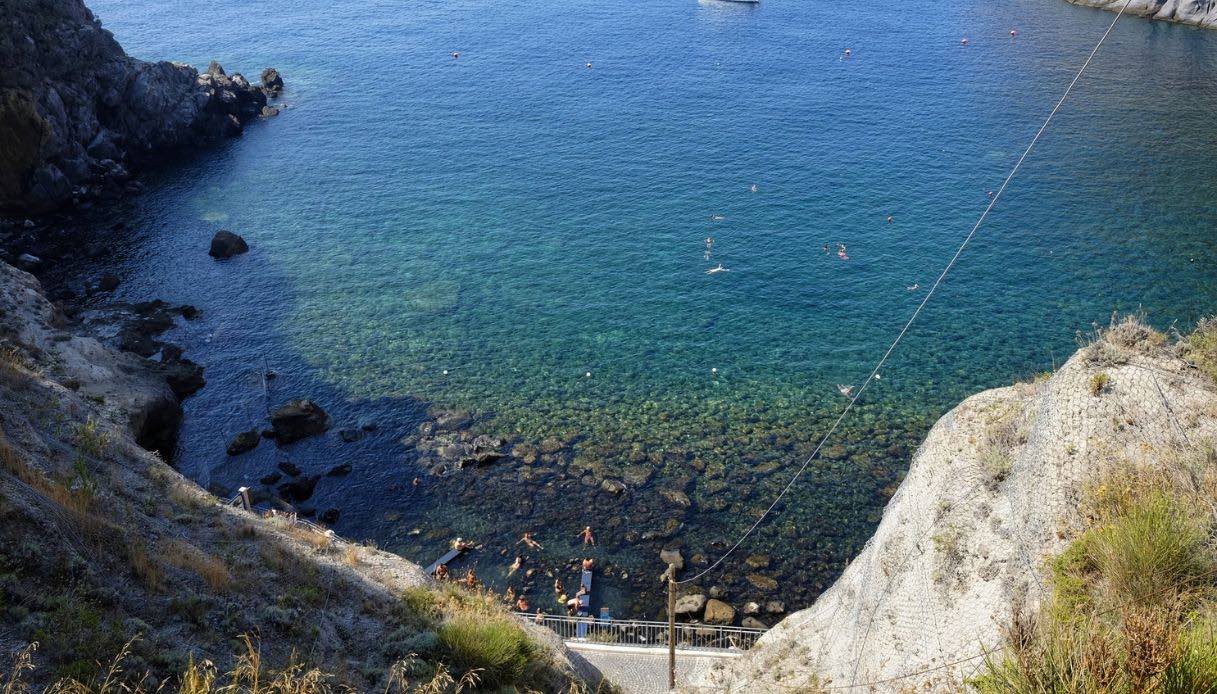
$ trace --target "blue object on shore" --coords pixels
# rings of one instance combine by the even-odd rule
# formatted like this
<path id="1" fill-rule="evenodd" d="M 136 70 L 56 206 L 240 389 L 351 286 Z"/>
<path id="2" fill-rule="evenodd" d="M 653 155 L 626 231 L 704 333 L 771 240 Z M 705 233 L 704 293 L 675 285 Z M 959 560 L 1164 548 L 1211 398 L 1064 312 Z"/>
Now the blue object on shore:
<path id="1" fill-rule="evenodd" d="M 450 550 L 435 562 L 426 568 L 426 573 L 429 575 L 434 576 L 435 571 L 441 566 L 449 563 L 464 553 L 465 549 L 454 549 L 456 548 Z"/>

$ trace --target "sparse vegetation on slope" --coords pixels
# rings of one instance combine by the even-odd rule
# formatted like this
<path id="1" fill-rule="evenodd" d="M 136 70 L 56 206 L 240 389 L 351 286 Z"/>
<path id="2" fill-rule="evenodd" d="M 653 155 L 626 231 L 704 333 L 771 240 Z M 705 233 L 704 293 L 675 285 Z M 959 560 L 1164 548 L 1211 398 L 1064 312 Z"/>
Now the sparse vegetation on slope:
<path id="1" fill-rule="evenodd" d="M 1152 466 L 1130 464 L 1106 478 L 1087 495 L 1088 528 L 1052 563 L 1051 598 L 1035 613 L 1019 613 L 1008 629 L 1003 650 L 987 662 L 983 674 L 972 683 L 980 692 L 1217 692 L 1217 550 L 1210 539 L 1217 528 L 1217 518 L 1212 505 L 1217 489 L 1217 457 L 1206 443 Z"/>
<path id="2" fill-rule="evenodd" d="M 226 505 L 135 444 L 131 429 L 138 413 L 167 393 L 163 376 L 134 356 L 116 354 L 91 341 L 55 339 L 48 321 L 53 312 L 28 277 L 0 263 L 0 674 L 0 694 L 47 692 L 70 694 L 167 691 L 283 694 L 338 691 L 456 691 L 477 685 L 541 691 L 580 691 L 583 686 L 550 634 L 512 620 L 495 597 L 434 586 L 419 568 L 395 556 L 275 517 L 264 518 Z"/>

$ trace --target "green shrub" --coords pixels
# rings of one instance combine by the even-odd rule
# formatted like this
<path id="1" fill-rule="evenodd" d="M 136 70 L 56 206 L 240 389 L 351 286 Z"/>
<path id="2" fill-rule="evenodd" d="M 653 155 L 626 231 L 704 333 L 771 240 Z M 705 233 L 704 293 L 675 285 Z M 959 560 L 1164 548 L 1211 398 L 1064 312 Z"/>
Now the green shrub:
<path id="1" fill-rule="evenodd" d="M 476 670 L 483 687 L 490 689 L 515 684 L 523 678 L 530 664 L 537 655 L 536 648 L 521 627 L 506 617 L 488 618 L 479 618 L 471 616 L 457 616 L 441 626 L 438 632 L 438 644 L 456 672 L 463 674 Z"/>
<path id="2" fill-rule="evenodd" d="M 1089 390 L 1092 396 L 1098 397 L 1108 386 L 1111 380 L 1109 375 L 1104 372 L 1099 372 L 1092 376 L 1089 383 Z"/>
<path id="3" fill-rule="evenodd" d="M 1112 597 L 1128 603 L 1159 604 L 1189 589 L 1212 570 L 1213 563 L 1206 548 L 1206 529 L 1201 521 L 1191 516 L 1172 498 L 1160 492 L 1155 492 L 1136 502 L 1109 523 L 1089 531 L 1081 540 L 1086 543 L 1086 553 L 1104 579 Z"/>

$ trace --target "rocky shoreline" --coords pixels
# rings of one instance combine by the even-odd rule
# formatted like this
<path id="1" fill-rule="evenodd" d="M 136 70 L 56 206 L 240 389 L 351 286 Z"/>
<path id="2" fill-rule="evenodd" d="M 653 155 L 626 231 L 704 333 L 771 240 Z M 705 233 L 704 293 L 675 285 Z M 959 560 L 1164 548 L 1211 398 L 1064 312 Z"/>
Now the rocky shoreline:
<path id="1" fill-rule="evenodd" d="M 273 67 L 262 70 L 262 85 L 254 85 L 238 72 L 230 75 L 215 61 L 202 74 L 189 65 L 167 62 L 150 63 L 129 57 L 80 0 L 49 1 L 11 0 L 0 20 L 0 128 L 9 140 L 0 150 L 0 212 L 41 213 L 99 198 L 114 198 L 141 190 L 133 175 L 141 168 L 173 156 L 179 151 L 240 135 L 249 121 L 278 114 L 278 108 L 267 101 L 283 91 L 283 79 Z"/>

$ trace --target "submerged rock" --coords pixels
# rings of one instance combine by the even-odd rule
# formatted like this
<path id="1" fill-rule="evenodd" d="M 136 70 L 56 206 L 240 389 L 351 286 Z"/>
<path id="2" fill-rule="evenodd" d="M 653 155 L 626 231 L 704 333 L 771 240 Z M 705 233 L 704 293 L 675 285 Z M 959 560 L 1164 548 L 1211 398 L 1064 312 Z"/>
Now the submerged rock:
<path id="1" fill-rule="evenodd" d="M 254 449 L 258 444 L 261 438 L 259 434 L 255 429 L 238 433 L 227 447 L 227 455 L 232 456 L 239 455 Z"/>
<path id="2" fill-rule="evenodd" d="M 290 443 L 311 436 L 323 433 L 329 428 L 329 417 L 322 408 L 309 399 L 295 399 L 277 409 L 271 416 L 271 423 L 276 440 L 281 444 Z"/>

